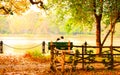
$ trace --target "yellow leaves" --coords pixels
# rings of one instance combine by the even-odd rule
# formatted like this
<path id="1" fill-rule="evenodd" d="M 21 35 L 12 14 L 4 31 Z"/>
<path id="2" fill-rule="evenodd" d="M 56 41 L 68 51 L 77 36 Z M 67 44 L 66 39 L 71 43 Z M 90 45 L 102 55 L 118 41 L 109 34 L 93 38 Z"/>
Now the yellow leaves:
<path id="1" fill-rule="evenodd" d="M 2 7 L 3 6 L 1 2 L 0 3 L 0 7 Z"/>
<path id="2" fill-rule="evenodd" d="M 4 10 L 0 10 L 0 14 L 5 14 L 5 11 Z"/>
<path id="3" fill-rule="evenodd" d="M 15 13 L 20 14 L 23 12 L 25 12 L 29 7 L 29 2 L 28 4 L 27 0 L 23 0 L 19 1 L 16 1 L 12 2 L 13 7 L 13 11 L 15 11 Z"/>
<path id="4" fill-rule="evenodd" d="M 9 3 L 8 1 L 4 1 L 4 5 L 2 4 L 3 2 L 0 2 L 0 7 L 4 7 L 7 11 L 7 12 L 4 10 L 0 9 L 0 14 L 6 14 L 4 13 L 10 14 L 12 12 L 18 14 L 20 14 L 26 11 L 27 10 L 28 10 L 30 3 L 29 1 L 25 0 L 9 0 Z"/>

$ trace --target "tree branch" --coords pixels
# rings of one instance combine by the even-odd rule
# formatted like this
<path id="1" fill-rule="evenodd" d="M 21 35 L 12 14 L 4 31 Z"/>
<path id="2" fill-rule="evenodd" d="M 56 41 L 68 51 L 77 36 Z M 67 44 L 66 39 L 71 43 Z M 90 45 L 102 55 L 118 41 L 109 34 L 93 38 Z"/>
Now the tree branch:
<path id="1" fill-rule="evenodd" d="M 31 4 L 37 4 L 41 3 L 42 6 L 43 2 L 41 1 L 35 2 L 32 0 L 30 0 Z"/>
<path id="2" fill-rule="evenodd" d="M 32 0 L 30 0 L 30 3 L 33 4 L 40 4 L 40 8 L 41 6 L 44 10 L 45 9 L 42 1 L 40 0 L 41 1 L 36 1 L 36 2 Z"/>
<path id="3" fill-rule="evenodd" d="M 3 9 L 6 13 L 7 14 L 10 12 L 6 9 L 5 8 L 3 5 L 1 8 L 0 6 L 0 9 Z"/>
<path id="4" fill-rule="evenodd" d="M 95 16 L 97 16 L 96 11 L 96 5 L 95 0 L 93 0 L 93 11 Z"/>

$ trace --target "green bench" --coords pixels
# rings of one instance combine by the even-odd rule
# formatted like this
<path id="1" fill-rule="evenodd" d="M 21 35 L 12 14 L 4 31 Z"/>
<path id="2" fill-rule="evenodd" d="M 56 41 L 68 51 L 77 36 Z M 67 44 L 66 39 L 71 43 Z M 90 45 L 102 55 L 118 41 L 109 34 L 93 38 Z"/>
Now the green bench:
<path id="1" fill-rule="evenodd" d="M 68 44 L 70 45 L 70 50 L 72 50 L 72 47 L 73 47 L 73 42 L 52 42 L 53 46 L 55 46 L 58 49 L 60 50 L 68 50 Z M 48 42 L 48 48 L 50 50 L 50 44 L 51 44 L 51 42 Z M 69 44 L 70 43 L 70 44 Z"/>

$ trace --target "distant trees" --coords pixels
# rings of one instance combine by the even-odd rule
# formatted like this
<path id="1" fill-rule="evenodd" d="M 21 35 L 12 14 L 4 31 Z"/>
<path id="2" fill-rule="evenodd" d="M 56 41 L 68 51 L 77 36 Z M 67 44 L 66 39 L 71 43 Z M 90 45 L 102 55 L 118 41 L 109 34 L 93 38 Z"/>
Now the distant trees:
<path id="1" fill-rule="evenodd" d="M 0 33 L 3 34 L 3 33 L 8 34 L 9 32 L 9 27 L 8 23 L 6 19 L 8 19 L 4 16 L 1 16 L 0 19 Z"/>
<path id="2" fill-rule="evenodd" d="M 8 26 L 9 26 L 7 30 L 9 29 L 9 33 L 14 34 L 37 34 L 44 33 L 44 30 L 42 30 L 43 28 L 42 27 L 46 25 L 46 26 L 49 24 L 45 24 L 44 16 L 43 18 L 42 15 L 40 13 L 36 12 L 29 12 L 28 14 L 24 15 L 15 15 L 7 17 Z M 44 21 L 44 25 L 43 23 Z"/>

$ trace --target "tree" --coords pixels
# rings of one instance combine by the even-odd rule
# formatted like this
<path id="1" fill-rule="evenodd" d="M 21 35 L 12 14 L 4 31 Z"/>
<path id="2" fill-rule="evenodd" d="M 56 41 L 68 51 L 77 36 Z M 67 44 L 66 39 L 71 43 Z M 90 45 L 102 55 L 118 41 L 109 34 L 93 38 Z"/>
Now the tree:
<path id="1" fill-rule="evenodd" d="M 104 14 L 104 15 L 109 17 L 109 21 L 108 19 L 109 23 L 110 27 L 111 25 L 110 29 L 106 35 L 102 43 L 102 47 L 103 46 L 105 41 L 110 33 L 111 32 L 112 32 L 111 37 L 111 46 L 112 44 L 113 34 L 115 30 L 115 25 L 117 22 L 118 20 L 119 22 L 120 16 L 120 1 L 118 0 L 108 0 L 107 2 L 106 0 L 106 5 L 104 7 L 105 11 L 106 10 Z"/>
<path id="2" fill-rule="evenodd" d="M 59 30 L 63 30 L 67 32 L 67 33 L 71 33 L 77 29 L 77 31 L 81 32 L 82 31 L 86 31 L 84 32 L 88 31 L 88 32 L 92 29 L 93 25 L 92 27 L 94 20 L 93 15 L 90 14 L 93 14 L 89 11 L 92 9 L 88 9 L 89 5 L 89 2 L 82 0 L 76 0 L 78 1 L 74 0 L 59 0 L 61 1 L 55 0 L 48 0 L 48 6 L 47 6 L 48 8 L 51 12 L 53 16 L 52 17 L 56 18 L 52 20 L 55 21 L 53 22 L 62 28 Z"/>
<path id="3" fill-rule="evenodd" d="M 19 14 L 21 14 L 28 10 L 31 4 L 35 4 L 38 5 L 39 8 L 44 8 L 45 9 L 43 5 L 43 2 L 41 0 L 39 1 L 34 2 L 33 0 L 1 0 L 0 3 L 0 14 L 5 15 L 9 14 L 13 15 L 14 13 Z"/>
<path id="4" fill-rule="evenodd" d="M 53 3 L 50 3 L 55 5 L 52 5 L 56 7 L 52 7 L 56 10 L 56 12 L 58 19 L 65 22 L 64 25 L 67 26 L 69 33 L 72 29 L 73 31 L 73 28 L 78 26 L 79 24 L 80 28 L 79 29 L 87 31 L 87 30 L 92 29 L 94 21 L 95 20 L 96 22 L 96 44 L 97 46 L 101 46 L 101 23 L 103 8 L 103 4 L 102 0 L 64 0 L 60 1 L 56 0 L 48 0 L 48 1 Z M 95 18 L 94 17 L 95 15 Z"/>
<path id="5" fill-rule="evenodd" d="M 103 10 L 103 0 L 97 1 L 99 0 L 93 0 L 93 4 L 92 2 L 93 8 L 93 13 L 95 17 L 96 25 L 96 45 L 100 47 L 99 49 L 98 47 L 98 51 L 101 51 L 101 23 Z M 100 53 L 102 52 L 97 52 Z"/>
<path id="6" fill-rule="evenodd" d="M 106 14 L 109 15 L 110 21 L 110 29 L 105 38 L 103 41 L 102 46 L 104 43 L 104 42 L 107 38 L 110 33 L 111 33 L 111 42 L 110 47 L 111 45 L 110 51 L 111 49 L 111 54 L 113 54 L 113 47 L 112 49 L 113 43 L 113 37 L 115 30 L 115 25 L 120 18 L 120 1 L 118 0 L 109 0 L 109 2 L 108 0 L 106 4 L 109 9 L 109 10 L 106 11 L 110 14 Z M 112 58 L 112 60 L 113 60 L 113 59 Z"/>
<path id="7" fill-rule="evenodd" d="M 87 28 L 85 27 L 89 27 L 87 29 L 91 28 L 93 27 L 93 23 L 95 23 L 92 21 L 95 21 L 96 31 L 96 45 L 100 47 L 98 50 L 99 52 L 97 53 L 101 54 L 102 50 L 101 48 L 103 45 L 105 41 L 106 37 L 105 38 L 101 44 L 101 25 L 102 27 L 101 23 L 103 18 L 103 14 L 104 16 L 108 16 L 109 20 L 107 20 L 111 25 L 111 31 L 110 29 L 109 34 L 112 30 L 113 32 L 114 26 L 114 25 L 116 22 L 119 16 L 118 13 L 119 15 L 118 11 L 118 7 L 120 6 L 119 2 L 120 2 L 119 0 L 48 0 L 48 2 L 50 6 L 52 11 L 54 10 L 56 12 L 52 12 L 57 15 L 54 15 L 57 17 L 58 21 L 55 21 L 63 24 L 64 24 L 64 25 L 68 31 L 69 33 L 72 29 L 73 31 L 73 28 L 78 26 L 79 25 L 82 30 Z M 105 35 L 107 36 L 110 34 Z M 117 8 L 117 13 L 116 11 Z M 111 8 L 112 6 L 112 10 Z M 111 21 L 110 19 L 111 17 Z"/>

